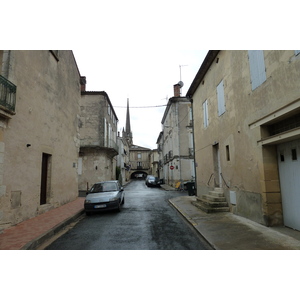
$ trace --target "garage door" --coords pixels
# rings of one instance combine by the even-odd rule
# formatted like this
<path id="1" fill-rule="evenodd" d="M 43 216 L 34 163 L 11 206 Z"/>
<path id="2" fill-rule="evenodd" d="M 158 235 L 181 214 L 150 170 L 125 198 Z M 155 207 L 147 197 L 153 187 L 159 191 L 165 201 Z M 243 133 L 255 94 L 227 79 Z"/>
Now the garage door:
<path id="1" fill-rule="evenodd" d="M 280 183 L 282 199 L 283 212 L 284 224 L 285 225 L 294 229 L 300 230 L 300 140 L 295 140 L 297 141 L 293 141 L 281 144 L 277 146 Z"/>

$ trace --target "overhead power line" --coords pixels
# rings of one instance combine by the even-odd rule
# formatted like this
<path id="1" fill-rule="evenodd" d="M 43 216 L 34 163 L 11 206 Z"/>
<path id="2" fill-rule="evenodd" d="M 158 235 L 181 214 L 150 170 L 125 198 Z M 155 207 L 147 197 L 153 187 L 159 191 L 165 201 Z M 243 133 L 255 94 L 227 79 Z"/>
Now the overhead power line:
<path id="1" fill-rule="evenodd" d="M 129 106 L 129 108 L 148 108 L 161 107 L 168 106 L 166 105 L 158 105 L 154 106 L 138 106 L 140 107 L 136 106 L 135 107 Z M 113 106 L 116 108 L 127 108 L 127 106 Z"/>

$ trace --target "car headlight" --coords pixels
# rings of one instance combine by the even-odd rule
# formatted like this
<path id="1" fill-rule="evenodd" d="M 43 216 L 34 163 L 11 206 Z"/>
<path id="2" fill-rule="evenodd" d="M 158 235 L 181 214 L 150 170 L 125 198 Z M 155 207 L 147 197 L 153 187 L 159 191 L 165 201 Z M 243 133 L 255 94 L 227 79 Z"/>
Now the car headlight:
<path id="1" fill-rule="evenodd" d="M 85 200 L 85 203 L 91 203 L 91 200 Z"/>
<path id="2" fill-rule="evenodd" d="M 111 202 L 116 201 L 118 201 L 119 198 L 115 197 L 108 200 Z"/>

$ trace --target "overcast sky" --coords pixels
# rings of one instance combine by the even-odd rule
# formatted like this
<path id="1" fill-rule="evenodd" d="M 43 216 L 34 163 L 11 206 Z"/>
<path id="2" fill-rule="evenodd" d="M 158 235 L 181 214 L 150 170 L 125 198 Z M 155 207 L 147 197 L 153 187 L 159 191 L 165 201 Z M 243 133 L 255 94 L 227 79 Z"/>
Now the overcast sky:
<path id="1" fill-rule="evenodd" d="M 168 99 L 174 95 L 173 89 L 173 85 L 179 82 L 181 72 L 181 80 L 185 84 L 182 88 L 182 96 L 185 95 L 201 64 L 208 50 L 179 50 L 174 47 L 157 49 L 147 52 L 132 48 L 119 49 L 113 50 L 105 47 L 98 49 L 74 49 L 73 52 L 82 76 L 86 76 L 87 82 L 86 91 L 104 91 L 108 94 L 119 120 L 118 125 L 118 130 L 121 133 L 126 121 L 126 112 L 127 98 L 129 99 L 131 128 L 133 135 L 133 142 L 137 145 L 153 149 L 157 147 L 156 141 L 161 130 L 161 122 Z"/>
<path id="2" fill-rule="evenodd" d="M 173 86 L 181 79 L 179 66 L 183 64 L 181 80 L 185 83 L 181 93 L 184 96 L 196 74 L 208 50 L 203 49 L 261 49 L 274 48 L 271 42 L 280 40 L 280 47 L 286 48 L 287 31 L 283 31 L 282 25 L 275 16 L 284 12 L 284 7 L 272 5 L 272 19 L 267 23 L 265 9 L 269 9 L 268 4 L 263 5 L 262 1 L 253 0 L 250 5 L 244 6 L 241 2 L 230 0 L 209 2 L 190 0 L 181 1 L 177 0 L 168 1 L 162 0 L 143 1 L 133 0 L 105 0 L 65 1 L 53 0 L 46 6 L 40 1 L 30 0 L 26 1 L 12 0 L 2 4 L 1 10 L 7 12 L 15 6 L 14 19 L 19 22 L 11 22 L 10 14 L 1 14 L 2 24 L 9 24 L 9 28 L 2 32 L 2 41 L 6 49 L 73 49 L 81 75 L 87 77 L 87 90 L 104 91 L 108 94 L 117 114 L 119 132 L 125 125 L 126 110 L 117 106 L 125 106 L 129 97 L 130 104 L 131 126 L 134 144 L 156 149 L 156 141 L 160 131 L 164 108 L 132 108 L 137 107 L 166 105 L 168 98 L 173 97 Z M 297 20 L 298 16 L 291 16 L 296 10 L 288 10 L 289 20 Z M 263 29 L 268 24 L 267 38 Z M 299 25 L 295 22 L 294 26 L 289 26 L 289 31 Z"/>

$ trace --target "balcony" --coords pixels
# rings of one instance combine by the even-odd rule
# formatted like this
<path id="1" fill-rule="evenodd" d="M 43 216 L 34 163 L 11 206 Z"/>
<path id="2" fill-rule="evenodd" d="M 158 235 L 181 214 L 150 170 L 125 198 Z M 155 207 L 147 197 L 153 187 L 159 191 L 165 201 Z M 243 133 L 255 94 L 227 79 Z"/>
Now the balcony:
<path id="1" fill-rule="evenodd" d="M 81 150 L 88 149 L 92 149 L 106 151 L 109 155 L 109 156 L 113 157 L 119 154 L 119 149 L 116 142 L 110 139 L 108 140 L 104 140 L 103 138 L 97 141 L 93 141 L 81 140 L 81 147 L 80 145 Z"/>
<path id="2" fill-rule="evenodd" d="M 4 111 L 4 116 L 9 117 L 11 117 L 7 114 L 13 115 L 15 114 L 16 96 L 16 86 L 4 77 L 0 75 L 0 107 L 1 111 Z"/>

